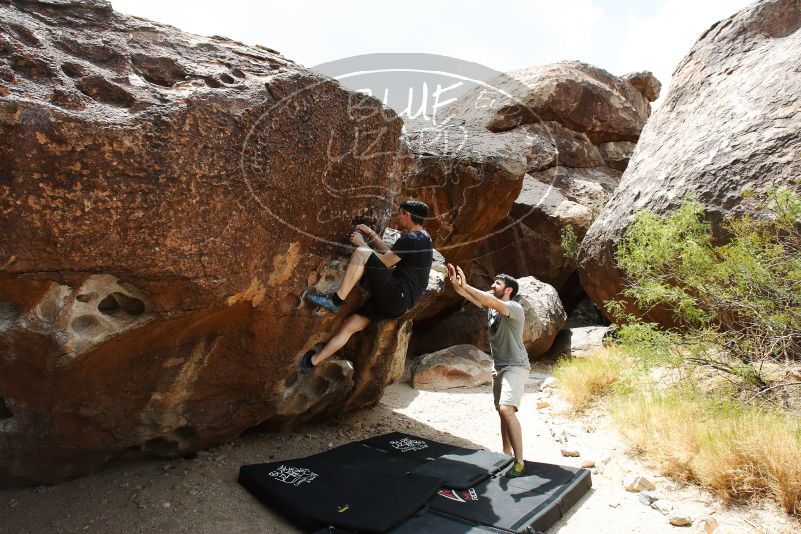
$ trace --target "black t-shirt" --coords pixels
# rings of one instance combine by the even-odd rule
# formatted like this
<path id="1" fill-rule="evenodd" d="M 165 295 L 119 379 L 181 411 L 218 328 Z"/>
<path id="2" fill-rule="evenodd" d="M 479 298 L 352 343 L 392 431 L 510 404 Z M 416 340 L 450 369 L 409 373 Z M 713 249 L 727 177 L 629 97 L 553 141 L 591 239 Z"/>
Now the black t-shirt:
<path id="1" fill-rule="evenodd" d="M 430 236 L 425 231 L 412 231 L 401 235 L 390 249 L 400 257 L 400 261 L 396 264 L 393 270 L 393 275 L 406 290 L 406 294 L 411 297 L 410 306 L 413 306 L 426 289 L 433 260 L 433 248 Z"/>

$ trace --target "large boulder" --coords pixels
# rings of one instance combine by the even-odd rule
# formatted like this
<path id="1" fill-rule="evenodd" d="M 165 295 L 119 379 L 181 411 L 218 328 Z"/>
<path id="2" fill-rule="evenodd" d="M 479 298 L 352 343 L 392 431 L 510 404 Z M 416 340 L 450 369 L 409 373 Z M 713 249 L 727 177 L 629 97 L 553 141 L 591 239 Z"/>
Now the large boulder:
<path id="1" fill-rule="evenodd" d="M 537 359 L 547 352 L 557 334 L 565 324 L 566 315 L 556 290 L 551 286 L 532 277 L 518 278 L 519 292 L 514 299 L 523 306 L 525 313 L 525 322 L 523 340 L 530 359 Z M 426 332 L 422 332 L 416 337 L 410 350 L 416 355 L 438 351 L 451 346 L 465 344 L 473 345 L 486 352 L 490 351 L 487 329 L 487 310 L 466 302 L 461 309 L 440 321 Z"/>
<path id="2" fill-rule="evenodd" d="M 555 121 L 573 131 L 585 134 L 595 144 L 613 141 L 636 141 L 650 113 L 650 102 L 628 81 L 613 75 L 602 69 L 576 61 L 563 61 L 557 63 L 516 70 L 487 83 L 494 91 L 490 99 L 483 87 L 473 90 L 474 94 L 459 99 L 455 104 L 454 114 L 493 131 L 507 131 L 524 124 L 545 121 Z"/>
<path id="3" fill-rule="evenodd" d="M 297 375 L 297 360 L 309 347 L 324 342 L 346 312 L 358 306 L 358 291 L 340 316 L 309 308 L 301 299 L 305 289 L 333 284 L 343 269 L 349 227 L 359 219 L 383 227 L 402 187 L 406 149 L 399 141 L 403 122 L 378 101 L 343 89 L 337 82 L 308 71 L 267 48 L 182 33 L 174 28 L 114 13 L 107 2 L 88 0 L 1 2 L 0 9 L 0 229 L 0 484 L 51 483 L 94 470 L 110 459 L 153 455 L 176 456 L 232 439 L 259 424 L 292 424 L 352 407 L 374 404 L 404 364 L 410 317 L 380 323 L 354 339 L 349 361 L 333 360 L 308 377 Z"/>
<path id="4" fill-rule="evenodd" d="M 461 387 L 473 387 L 491 383 L 493 365 L 491 357 L 483 351 L 471 345 L 458 345 L 425 355 L 416 360 L 411 371 L 411 386 L 416 389 L 440 390 Z"/>
<path id="5" fill-rule="evenodd" d="M 617 189 L 586 235 L 580 258 L 580 277 L 587 293 L 600 307 L 608 300 L 617 298 L 624 285 L 623 275 L 615 263 L 615 248 L 637 212 L 644 209 L 664 216 L 674 210 L 687 194 L 695 195 L 707 209 L 717 242 L 727 237 L 720 223 L 724 217 L 735 215 L 763 216 L 756 203 L 741 194 L 746 190 L 761 191 L 776 185 L 797 186 L 801 170 L 801 130 L 798 126 L 801 113 L 801 30 L 801 7 L 797 0 L 772 0 L 758 2 L 717 23 L 704 33 L 676 69 L 664 103 L 649 121 Z M 671 310 L 655 310 L 649 317 L 664 324 L 671 324 Z"/>

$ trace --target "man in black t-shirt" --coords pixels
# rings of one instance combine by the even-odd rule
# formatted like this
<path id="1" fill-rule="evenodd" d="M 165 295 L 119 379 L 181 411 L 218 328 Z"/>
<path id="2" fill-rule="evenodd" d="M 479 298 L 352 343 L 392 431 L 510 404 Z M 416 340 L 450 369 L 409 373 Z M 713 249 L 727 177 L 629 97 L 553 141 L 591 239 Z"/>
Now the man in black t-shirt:
<path id="1" fill-rule="evenodd" d="M 365 225 L 358 225 L 350 240 L 356 247 L 339 288 L 336 292 L 329 294 L 306 293 L 306 300 L 316 305 L 337 313 L 353 287 L 359 282 L 370 294 L 368 300 L 352 315 L 345 320 L 339 330 L 317 355 L 313 349 L 306 352 L 300 360 L 300 370 L 306 374 L 342 347 L 353 334 L 366 328 L 370 322 L 399 317 L 413 307 L 426 288 L 433 259 L 432 240 L 421 224 L 428 215 L 428 206 L 422 201 L 411 199 L 403 202 L 396 217 L 396 223 L 402 234 L 392 247 L 383 242 L 378 234 Z M 373 243 L 375 250 L 366 245 L 365 236 Z"/>

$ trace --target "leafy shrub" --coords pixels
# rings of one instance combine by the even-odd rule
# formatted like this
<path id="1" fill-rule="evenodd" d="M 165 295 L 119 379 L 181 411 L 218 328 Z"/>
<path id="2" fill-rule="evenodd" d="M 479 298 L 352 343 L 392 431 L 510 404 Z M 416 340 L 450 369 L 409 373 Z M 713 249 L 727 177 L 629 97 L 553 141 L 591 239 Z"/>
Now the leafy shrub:
<path id="1" fill-rule="evenodd" d="M 767 360 L 783 362 L 801 359 L 801 197 L 787 188 L 766 192 L 760 204 L 770 217 L 758 220 L 748 217 L 726 219 L 722 224 L 730 239 L 724 244 L 713 244 L 710 223 L 706 221 L 703 207 L 696 199 L 688 198 L 670 215 L 663 217 L 647 212 L 640 212 L 617 247 L 617 262 L 626 274 L 626 288 L 622 294 L 631 298 L 641 310 L 646 311 L 654 306 L 666 306 L 673 310 L 680 329 L 665 330 L 634 315 L 625 313 L 623 301 L 606 302 L 607 308 L 617 319 L 617 330 L 624 344 L 632 351 L 658 359 L 677 362 L 689 361 L 717 368 L 739 377 L 748 383 L 764 386 L 754 364 Z"/>
<path id="2" fill-rule="evenodd" d="M 579 250 L 580 252 L 581 241 L 577 236 L 571 224 L 567 224 L 560 230 L 561 244 L 564 256 L 569 259 L 575 262 L 578 260 Z"/>

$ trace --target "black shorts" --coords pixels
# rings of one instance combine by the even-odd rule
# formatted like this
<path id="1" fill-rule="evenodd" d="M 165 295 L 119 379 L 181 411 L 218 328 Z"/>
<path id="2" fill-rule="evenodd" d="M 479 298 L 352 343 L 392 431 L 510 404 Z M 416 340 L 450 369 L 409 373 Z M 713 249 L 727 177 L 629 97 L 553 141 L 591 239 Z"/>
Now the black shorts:
<path id="1" fill-rule="evenodd" d="M 366 317 L 375 322 L 387 319 L 400 317 L 408 310 L 410 297 L 400 283 L 393 275 L 391 269 L 385 266 L 381 260 L 373 252 L 365 265 L 365 272 L 360 285 L 370 293 L 368 299 L 355 313 Z"/>

